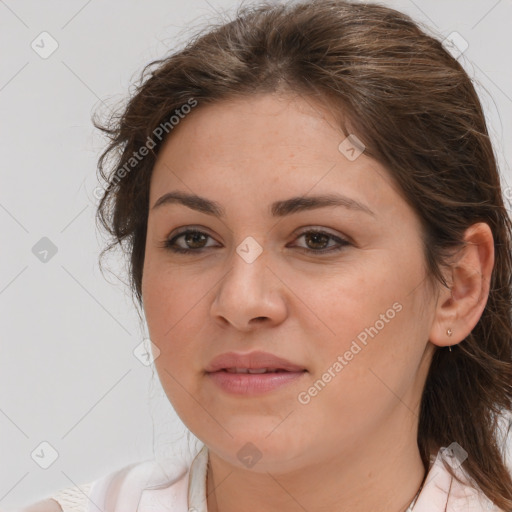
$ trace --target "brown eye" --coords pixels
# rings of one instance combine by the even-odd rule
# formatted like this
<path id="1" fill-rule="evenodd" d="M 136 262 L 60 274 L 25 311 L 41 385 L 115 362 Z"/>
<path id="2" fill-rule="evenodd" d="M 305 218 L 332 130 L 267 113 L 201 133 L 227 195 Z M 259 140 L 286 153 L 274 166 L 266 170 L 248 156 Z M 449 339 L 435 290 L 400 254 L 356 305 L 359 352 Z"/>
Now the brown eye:
<path id="1" fill-rule="evenodd" d="M 195 230 L 186 230 L 169 239 L 164 242 L 163 247 L 177 253 L 182 253 L 199 252 L 203 249 L 209 247 L 204 244 L 211 237 L 207 234 L 201 231 Z M 183 239 L 185 247 L 177 245 L 178 239 Z"/>
<path id="2" fill-rule="evenodd" d="M 346 246 L 351 245 L 347 240 L 333 235 L 327 232 L 318 230 L 308 230 L 300 234 L 297 239 L 304 237 L 306 247 L 296 247 L 301 251 L 309 253 L 324 253 L 335 252 L 341 250 Z M 173 252 L 182 254 L 195 252 L 199 253 L 204 249 L 211 247 L 206 245 L 207 240 L 211 238 L 211 236 L 201 231 L 189 229 L 179 233 L 170 239 L 164 241 L 163 247 Z M 182 238 L 182 245 L 176 243 Z M 334 241 L 334 245 L 329 246 L 330 241 Z"/>
<path id="3" fill-rule="evenodd" d="M 318 249 L 323 249 L 327 247 L 326 245 L 331 237 L 323 233 L 311 232 L 307 232 L 309 233 L 304 234 L 305 240 L 307 245 L 309 245 L 309 248 Z"/>
<path id="4" fill-rule="evenodd" d="M 184 236 L 184 241 L 188 246 L 188 244 L 192 244 L 192 248 L 199 249 L 197 248 L 202 248 L 204 247 L 204 243 L 207 236 L 207 235 L 204 234 L 199 232 L 188 232 L 181 236 Z"/>
<path id="5" fill-rule="evenodd" d="M 311 253 L 322 253 L 333 252 L 341 250 L 346 246 L 351 244 L 346 240 L 323 231 L 317 230 L 308 230 L 300 234 L 297 239 L 303 237 L 307 247 L 298 247 L 300 250 Z M 335 242 L 334 246 L 327 246 L 330 240 Z"/>

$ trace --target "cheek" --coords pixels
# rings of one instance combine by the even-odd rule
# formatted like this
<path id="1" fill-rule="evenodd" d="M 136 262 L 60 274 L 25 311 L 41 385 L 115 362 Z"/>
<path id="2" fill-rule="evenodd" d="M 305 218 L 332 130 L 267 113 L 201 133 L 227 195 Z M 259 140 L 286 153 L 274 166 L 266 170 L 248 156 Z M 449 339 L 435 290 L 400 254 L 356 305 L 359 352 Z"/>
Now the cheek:
<path id="1" fill-rule="evenodd" d="M 350 385 L 356 396 L 365 394 L 365 389 L 371 390 L 377 378 L 370 370 L 374 370 L 376 375 L 382 375 L 390 384 L 401 386 L 415 367 L 415 361 L 420 359 L 427 341 L 425 337 L 428 320 L 422 282 L 423 274 L 419 259 L 399 259 L 398 255 L 388 257 L 375 253 L 372 263 L 369 258 L 364 266 L 359 269 L 352 267 L 349 275 L 339 274 L 321 287 L 322 293 L 308 296 L 313 309 L 319 312 L 324 325 L 328 327 L 323 336 L 315 335 L 321 349 L 316 353 L 318 377 L 334 365 L 341 355 L 344 378 L 337 381 L 341 386 Z M 340 380 L 347 380 L 344 385 Z"/>
<path id="2" fill-rule="evenodd" d="M 159 356 L 155 361 L 155 365 L 162 379 L 167 371 L 181 380 L 181 375 L 187 375 L 194 364 L 198 363 L 193 354 L 200 350 L 195 344 L 199 337 L 197 331 L 204 322 L 198 321 L 198 315 L 204 315 L 205 301 L 204 293 L 199 293 L 190 283 L 195 280 L 180 278 L 180 272 L 160 272 L 154 267 L 150 267 L 144 272 L 143 283 L 143 297 L 144 311 L 150 339 L 160 351 Z"/>
<path id="3" fill-rule="evenodd" d="M 407 299 L 407 295 L 413 287 L 410 283 L 415 282 L 414 271 L 406 266 L 402 267 L 402 275 L 396 272 L 387 260 L 375 252 L 358 265 L 352 265 L 348 271 L 336 269 L 321 282 L 313 277 L 307 286 L 300 289 L 300 294 L 311 309 L 328 329 L 325 339 L 328 344 L 340 349 L 361 333 L 360 339 L 364 340 L 364 330 L 377 324 L 377 331 L 385 331 L 390 323 L 396 323 L 400 321 L 397 309 L 401 309 Z"/>
<path id="4" fill-rule="evenodd" d="M 174 273 L 172 277 L 164 272 L 158 272 L 153 268 L 145 274 L 143 286 L 144 310 L 150 338 L 159 350 L 159 356 L 153 361 L 163 389 L 178 416 L 188 425 L 194 422 L 194 418 L 201 416 L 201 408 L 192 397 L 197 395 L 196 371 L 200 370 L 200 362 L 197 356 L 201 351 L 198 341 L 201 337 L 197 330 L 205 323 L 198 320 L 198 315 L 205 315 L 205 303 L 200 300 L 203 294 L 196 292 L 190 285 L 185 286 L 178 277 L 180 273 Z M 187 285 L 191 282 L 187 277 Z"/>
<path id="5" fill-rule="evenodd" d="M 142 289 L 145 314 L 150 331 L 156 340 L 166 341 L 175 331 L 180 330 L 182 322 L 186 322 L 188 317 L 194 315 L 197 308 L 205 298 L 201 299 L 204 294 L 200 276 L 192 276 L 184 270 L 170 268 L 167 264 L 154 261 L 150 263 L 144 268 L 142 284 Z"/>

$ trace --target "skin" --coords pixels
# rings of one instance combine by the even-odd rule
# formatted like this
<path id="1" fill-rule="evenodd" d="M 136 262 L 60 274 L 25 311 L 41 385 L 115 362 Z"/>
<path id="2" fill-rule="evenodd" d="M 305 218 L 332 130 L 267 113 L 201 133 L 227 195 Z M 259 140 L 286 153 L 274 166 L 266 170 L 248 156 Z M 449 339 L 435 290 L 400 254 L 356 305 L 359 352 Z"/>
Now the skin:
<path id="1" fill-rule="evenodd" d="M 149 214 L 142 287 L 144 310 L 151 339 L 161 353 L 154 361 L 164 390 L 184 424 L 210 449 L 207 508 L 209 512 L 259 512 L 263 510 L 297 511 L 380 512 L 404 511 L 416 494 L 425 474 L 416 442 L 420 398 L 434 349 L 460 342 L 477 323 L 487 300 L 489 276 L 494 262 L 492 235 L 486 223 L 472 226 L 465 235 L 469 244 L 446 274 L 452 289 L 438 288 L 434 293 L 427 283 L 419 220 L 393 183 L 387 169 L 364 153 L 352 162 L 337 148 L 345 137 L 328 112 L 309 98 L 287 94 L 265 94 L 198 106 L 174 130 L 162 148 L 151 179 Z M 269 351 L 307 369 L 301 380 L 260 396 L 236 396 L 225 393 L 205 375 L 204 368 L 215 356 L 228 351 L 250 352 L 254 350 Z M 274 219 L 267 213 L 271 202 L 295 196 L 308 196 L 336 191 L 367 205 L 375 215 L 336 206 L 301 212 Z M 299 403 L 297 396 L 315 383 L 351 345 L 356 336 L 374 323 L 397 302 L 402 308 L 307 405 Z M 158 198 L 172 190 L 194 193 L 218 202 L 227 212 L 222 220 L 177 203 L 151 209 Z M 164 241 L 188 225 L 209 235 L 203 240 L 178 239 L 177 246 L 196 249 L 197 253 L 176 254 L 163 247 Z M 301 234 L 314 227 L 351 242 L 339 251 L 322 254 L 313 251 L 338 245 L 333 239 L 311 240 Z M 235 250 L 248 235 L 254 238 L 264 251 L 249 264 Z M 249 441 L 259 450 L 262 459 L 248 468 L 236 454 Z M 449 338 L 445 331 L 450 327 L 455 333 Z"/>

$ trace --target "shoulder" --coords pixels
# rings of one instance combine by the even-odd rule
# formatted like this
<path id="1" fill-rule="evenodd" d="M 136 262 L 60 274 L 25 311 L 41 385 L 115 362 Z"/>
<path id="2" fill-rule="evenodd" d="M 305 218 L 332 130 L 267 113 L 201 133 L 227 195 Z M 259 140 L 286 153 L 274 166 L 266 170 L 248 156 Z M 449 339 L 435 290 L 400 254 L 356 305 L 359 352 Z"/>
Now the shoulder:
<path id="1" fill-rule="evenodd" d="M 58 503 L 52 499 L 44 499 L 46 500 L 39 501 L 27 506 L 22 508 L 12 509 L 7 509 L 9 510 L 2 509 L 1 512 L 62 512 L 62 509 Z"/>
<path id="2" fill-rule="evenodd" d="M 122 510 L 126 512 L 135 512 L 143 501 L 148 499 L 148 495 L 154 491 L 162 489 L 169 493 L 186 499 L 186 490 L 188 482 L 188 472 L 190 464 L 182 458 L 158 461 L 154 459 L 136 462 L 116 469 L 87 484 L 62 489 L 42 500 L 23 508 L 3 512 L 89 512 Z M 176 493 L 177 488 L 180 492 Z"/>
<path id="3" fill-rule="evenodd" d="M 146 501 L 148 496 L 162 490 L 171 498 L 175 495 L 183 496 L 184 492 L 186 500 L 186 487 L 188 483 L 188 472 L 191 465 L 182 459 L 168 459 L 161 461 L 152 459 L 129 465 L 112 472 L 93 482 L 89 493 L 91 506 L 83 512 L 97 512 L 97 507 L 106 512 L 117 510 L 129 512 L 143 509 L 142 505 Z"/>
<path id="4" fill-rule="evenodd" d="M 470 481 L 462 469 L 454 450 L 449 447 L 442 447 L 436 456 L 431 458 L 431 465 L 421 492 L 414 508 L 414 512 L 503 512 L 492 503 L 478 487 L 471 485 Z M 452 477 L 446 466 L 450 466 L 461 481 Z"/>
<path id="5" fill-rule="evenodd" d="M 1 512 L 87 512 L 87 502 L 89 501 L 90 493 L 93 483 L 62 489 L 54 493 L 49 497 L 33 503 L 21 508 L 6 510 Z"/>

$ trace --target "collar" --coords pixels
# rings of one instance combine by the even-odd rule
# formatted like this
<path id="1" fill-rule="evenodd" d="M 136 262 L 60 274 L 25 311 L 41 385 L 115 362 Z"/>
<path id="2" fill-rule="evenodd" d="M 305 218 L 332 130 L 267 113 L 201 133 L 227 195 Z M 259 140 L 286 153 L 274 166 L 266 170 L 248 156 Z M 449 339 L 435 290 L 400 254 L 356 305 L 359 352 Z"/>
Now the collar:
<path id="1" fill-rule="evenodd" d="M 447 462 L 453 467 L 457 476 L 462 479 L 463 483 L 457 481 L 447 470 L 444 461 L 450 461 L 444 456 L 446 448 L 441 448 L 433 461 L 427 475 L 422 489 L 413 507 L 411 512 L 501 512 L 484 494 L 471 486 L 461 468 Z M 139 504 L 138 512 L 157 512 L 182 510 L 192 512 L 207 512 L 206 489 L 206 476 L 208 464 L 208 450 L 205 444 L 193 460 L 190 466 L 190 471 L 186 472 L 171 485 L 164 490 L 159 497 L 158 491 L 145 491 L 145 498 Z"/>
<path id="2" fill-rule="evenodd" d="M 457 462 L 450 454 L 449 448 L 441 447 L 428 473 L 422 490 L 411 512 L 501 512 L 486 496 L 483 492 L 471 486 L 468 477 Z M 454 472 L 463 482 L 460 482 L 450 474 L 445 464 L 453 468 Z"/>
<path id="3" fill-rule="evenodd" d="M 194 459 L 191 465 L 188 489 L 188 502 L 189 512 L 207 512 L 206 489 L 206 476 L 208 464 L 208 450 L 205 444 Z"/>

